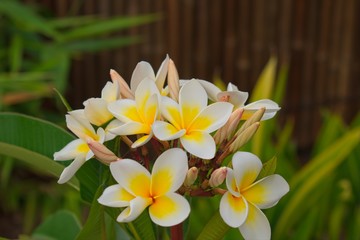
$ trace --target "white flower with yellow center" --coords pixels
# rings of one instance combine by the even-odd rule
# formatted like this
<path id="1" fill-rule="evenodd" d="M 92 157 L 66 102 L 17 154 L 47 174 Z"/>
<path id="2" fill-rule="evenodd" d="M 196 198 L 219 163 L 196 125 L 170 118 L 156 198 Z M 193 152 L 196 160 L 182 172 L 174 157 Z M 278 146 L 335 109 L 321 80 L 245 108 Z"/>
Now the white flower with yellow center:
<path id="1" fill-rule="evenodd" d="M 271 230 L 270 225 L 265 215 L 260 209 L 265 209 L 274 206 L 280 199 L 284 195 L 289 191 L 289 185 L 281 176 L 274 174 L 259 180 L 254 183 L 262 167 L 260 159 L 254 154 L 246 152 L 236 152 L 232 159 L 232 163 L 233 169 L 228 168 L 226 179 L 226 183 L 228 190 L 223 196 L 220 203 L 220 213 L 225 223 L 234 228 L 238 228 L 245 239 L 270 239 L 271 235 Z"/>
<path id="2" fill-rule="evenodd" d="M 125 135 L 144 134 L 133 143 L 132 147 L 135 148 L 145 144 L 152 138 L 153 134 L 152 129 L 152 125 L 157 118 L 158 114 L 159 92 L 153 80 L 146 78 L 138 85 L 135 94 L 135 100 L 129 99 L 122 99 L 109 104 L 108 108 L 111 113 L 120 121 L 117 126 L 112 126 L 110 130 L 113 133 L 119 135 Z"/>
<path id="3" fill-rule="evenodd" d="M 229 103 L 223 102 L 214 103 L 208 106 L 208 98 L 204 89 L 195 79 L 187 83 L 180 89 L 179 96 L 179 103 L 167 97 L 162 97 L 161 108 L 162 116 L 169 122 L 161 121 L 156 121 L 153 126 L 154 135 L 161 140 L 171 140 L 179 138 L 182 145 L 188 152 L 198 157 L 205 159 L 210 159 L 214 157 L 216 149 L 216 146 L 213 137 L 209 134 L 215 131 L 224 125 L 230 116 L 232 111 L 233 105 Z"/>
<path id="4" fill-rule="evenodd" d="M 71 179 L 80 167 L 88 160 L 94 156 L 87 143 L 90 140 L 102 143 L 104 142 L 105 134 L 104 130 L 99 127 L 96 133 L 94 129 L 85 116 L 83 110 L 76 110 L 70 112 L 66 116 L 66 120 L 67 126 L 79 139 L 74 140 L 69 143 L 62 149 L 58 152 L 54 152 L 54 159 L 61 161 L 75 159 L 72 163 L 64 169 L 58 181 L 61 184 L 66 182 Z"/>
<path id="5" fill-rule="evenodd" d="M 186 219 L 190 212 L 190 206 L 186 199 L 174 192 L 180 188 L 184 181 L 187 173 L 188 167 L 187 157 L 185 152 L 177 147 L 166 151 L 159 156 L 155 162 L 151 173 L 136 161 L 129 159 L 119 160 L 110 164 L 110 171 L 118 184 L 106 188 L 98 200 L 99 203 L 111 207 L 126 207 L 116 219 L 120 222 L 129 222 L 135 220 L 149 205 L 149 214 L 153 222 L 162 226 L 172 226 L 180 223 Z"/>
<path id="6" fill-rule="evenodd" d="M 271 100 L 267 99 L 262 99 L 245 105 L 246 100 L 247 101 L 249 94 L 246 92 L 239 91 L 238 87 L 230 82 L 228 85 L 226 91 L 221 91 L 218 87 L 211 83 L 207 81 L 203 80 L 198 80 L 200 84 L 204 87 L 209 97 L 209 99 L 215 102 L 222 101 L 229 102 L 234 105 L 234 110 L 239 108 L 243 108 L 244 112 L 241 119 L 246 120 L 254 113 L 261 108 L 265 108 L 265 112 L 261 120 L 266 120 L 271 118 L 275 116 L 277 112 L 280 108 L 277 103 Z M 184 81 L 181 82 L 184 83 Z"/>

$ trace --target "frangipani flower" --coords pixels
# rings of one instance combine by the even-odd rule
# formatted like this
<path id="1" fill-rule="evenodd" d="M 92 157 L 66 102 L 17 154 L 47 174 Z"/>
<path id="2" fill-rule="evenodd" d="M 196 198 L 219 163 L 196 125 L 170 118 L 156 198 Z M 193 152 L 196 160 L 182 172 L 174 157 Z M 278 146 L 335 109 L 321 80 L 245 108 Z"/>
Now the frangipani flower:
<path id="1" fill-rule="evenodd" d="M 229 102 L 234 105 L 234 109 L 243 108 L 244 112 L 242 116 L 242 120 L 246 120 L 255 112 L 261 108 L 265 107 L 266 110 L 261 120 L 266 120 L 274 117 L 276 113 L 280 108 L 277 103 L 273 101 L 268 99 L 264 99 L 256 101 L 246 105 L 245 104 L 248 98 L 249 94 L 246 92 L 239 91 L 239 89 L 233 83 L 229 83 L 226 91 L 221 91 L 218 87 L 211 83 L 207 81 L 203 80 L 198 80 L 207 92 L 209 99 L 215 102 L 222 101 Z"/>
<path id="2" fill-rule="evenodd" d="M 87 119 L 93 124 L 97 126 L 100 126 L 111 120 L 113 116 L 108 110 L 108 104 L 117 100 L 120 99 L 120 92 L 118 82 L 107 82 L 101 93 L 101 98 L 91 98 L 87 100 L 83 103 L 85 107 L 84 108 L 84 112 Z"/>
<path id="3" fill-rule="evenodd" d="M 155 76 L 155 74 L 153 69 L 149 63 L 144 61 L 139 62 L 133 71 L 130 83 L 130 87 L 132 92 L 135 93 L 136 90 L 138 86 L 142 81 L 143 79 L 148 78 L 154 81 L 160 93 L 162 92 L 164 85 L 167 73 L 168 72 L 169 56 L 167 55 L 157 72 Z"/>
<path id="4" fill-rule="evenodd" d="M 153 222 L 162 226 L 172 226 L 180 223 L 186 219 L 190 212 L 190 208 L 189 204 L 185 198 L 175 192 L 183 183 L 187 174 L 188 166 L 186 153 L 177 147 L 166 151 L 159 156 L 155 162 L 151 173 L 136 161 L 129 159 L 125 159 L 114 162 L 110 164 L 110 170 L 113 176 L 118 183 L 107 188 L 105 190 L 98 200 L 99 203 L 111 207 L 126 207 L 116 219 L 120 222 L 129 222 L 135 220 L 149 205 L 149 214 Z"/>
<path id="5" fill-rule="evenodd" d="M 116 118 L 120 120 L 117 127 L 114 126 L 109 130 L 113 133 L 119 135 L 123 135 L 146 134 L 133 143 L 132 147 L 135 148 L 143 145 L 151 139 L 153 135 L 152 129 L 152 125 L 158 116 L 158 108 L 159 98 L 160 94 L 155 84 L 151 79 L 145 78 L 139 85 L 136 90 L 135 95 L 135 100 L 129 99 L 122 99 L 109 104 L 108 109 Z"/>
<path id="6" fill-rule="evenodd" d="M 180 89 L 179 96 L 179 104 L 169 97 L 162 97 L 161 108 L 162 116 L 170 122 L 160 121 L 156 121 L 153 126 L 154 135 L 161 140 L 171 140 L 179 138 L 182 145 L 188 152 L 198 157 L 205 159 L 210 159 L 214 157 L 216 149 L 216 146 L 213 138 L 210 134 L 224 125 L 230 116 L 233 108 L 232 104 L 224 102 L 220 102 L 207 105 L 208 99 L 207 95 L 204 89 L 195 79 L 187 83 Z"/>
<path id="7" fill-rule="evenodd" d="M 289 191 L 289 185 L 280 175 L 271 175 L 259 180 L 254 183 L 262 167 L 262 163 L 258 157 L 251 153 L 245 152 L 238 152 L 233 155 L 232 162 L 233 169 L 229 168 L 227 172 L 226 183 L 228 190 L 223 196 L 220 203 L 220 213 L 225 223 L 232 227 L 238 228 L 245 239 L 270 239 L 271 235 L 271 229 L 268 221 L 266 217 L 260 209 L 265 209 L 274 206 L 280 199 L 284 195 Z"/>
<path id="8" fill-rule="evenodd" d="M 79 139 L 74 140 L 69 143 L 62 149 L 58 152 L 54 152 L 54 159 L 61 161 L 75 159 L 72 163 L 64 169 L 58 181 L 61 184 L 66 182 L 71 179 L 79 168 L 88 160 L 94 156 L 87 143 L 88 140 L 97 141 L 95 142 L 104 143 L 105 133 L 102 128 L 98 128 L 96 133 L 92 126 L 86 118 L 83 110 L 76 110 L 70 112 L 66 117 L 67 126 Z"/>

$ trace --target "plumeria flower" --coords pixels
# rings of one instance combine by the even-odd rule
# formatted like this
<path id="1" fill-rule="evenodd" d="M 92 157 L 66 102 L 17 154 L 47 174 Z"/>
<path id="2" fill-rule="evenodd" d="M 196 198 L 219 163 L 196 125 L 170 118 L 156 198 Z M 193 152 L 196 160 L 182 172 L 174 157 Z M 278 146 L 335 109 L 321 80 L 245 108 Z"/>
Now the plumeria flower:
<path id="1" fill-rule="evenodd" d="M 118 127 L 114 126 L 109 130 L 114 134 L 120 135 L 124 135 L 145 134 L 135 141 L 132 146 L 134 148 L 141 146 L 148 142 L 153 136 L 152 125 L 158 116 L 159 104 L 159 100 L 160 94 L 155 84 L 151 79 L 145 78 L 139 85 L 136 90 L 135 95 L 135 100 L 129 99 L 122 99 L 109 104 L 108 108 L 111 113 L 120 121 Z"/>
<path id="2" fill-rule="evenodd" d="M 74 140 L 69 143 L 62 149 L 58 152 L 54 152 L 54 159 L 61 161 L 75 159 L 72 163 L 64 169 L 58 181 L 61 184 L 66 182 L 72 178 L 77 171 L 87 160 L 91 159 L 94 155 L 90 149 L 87 143 L 89 140 L 94 141 L 101 143 L 104 143 L 105 133 L 102 128 L 98 128 L 96 132 L 90 123 L 86 118 L 83 110 L 77 110 L 69 112 L 66 116 L 66 120 L 67 126 L 79 139 Z"/>
<path id="3" fill-rule="evenodd" d="M 119 85 L 117 82 L 107 82 L 101 93 L 101 98 L 91 98 L 87 100 L 83 103 L 85 107 L 84 106 L 84 111 L 85 115 L 90 122 L 91 123 L 97 126 L 101 126 L 111 120 L 113 116 L 108 110 L 108 104 L 117 100 L 120 98 L 120 94 Z"/>
<path id="4" fill-rule="evenodd" d="M 155 76 L 155 74 L 153 69 L 149 63 L 145 61 L 142 61 L 138 63 L 133 72 L 132 75 L 130 82 L 130 88 L 133 93 L 135 93 L 138 86 L 142 81 L 143 79 L 148 78 L 154 81 L 160 93 L 164 90 L 163 89 L 166 77 L 168 70 L 169 60 L 169 56 L 167 55 L 157 72 Z"/>
<path id="5" fill-rule="evenodd" d="M 265 209 L 274 206 L 289 190 L 289 185 L 281 176 L 274 174 L 259 180 L 254 183 L 262 167 L 262 163 L 256 155 L 246 152 L 238 152 L 233 155 L 232 162 L 233 169 L 228 168 L 226 179 L 226 183 L 228 190 L 222 197 L 220 204 L 220 213 L 225 223 L 234 228 L 238 228 L 245 239 L 270 239 L 271 235 L 271 230 L 270 225 L 265 215 L 260 209 Z"/>
<path id="6" fill-rule="evenodd" d="M 135 220 L 149 205 L 149 214 L 153 222 L 161 226 L 172 226 L 180 223 L 186 219 L 190 212 L 190 208 L 189 204 L 185 198 L 175 192 L 180 188 L 184 181 L 187 173 L 188 167 L 187 157 L 185 152 L 177 147 L 166 151 L 159 156 L 155 162 L 151 173 L 139 163 L 130 159 L 125 159 L 114 162 L 110 164 L 110 171 L 118 184 L 107 187 L 98 200 L 99 203 L 111 207 L 126 207 L 116 219 L 120 222 L 129 222 Z"/>
<path id="7" fill-rule="evenodd" d="M 277 103 L 273 101 L 268 99 L 264 99 L 256 101 L 246 105 L 245 104 L 248 98 L 249 94 L 246 92 L 239 91 L 238 87 L 231 83 L 228 84 L 226 91 L 222 91 L 216 86 L 214 84 L 204 80 L 198 80 L 200 84 L 204 87 L 209 97 L 209 99 L 215 102 L 222 101 L 229 102 L 234 105 L 234 110 L 239 108 L 243 108 L 244 112 L 242 115 L 242 120 L 246 120 L 254 113 L 265 106 L 266 110 L 261 120 L 266 120 L 274 117 L 277 112 L 280 108 Z M 184 83 L 183 79 L 180 83 Z"/>
<path id="8" fill-rule="evenodd" d="M 230 116 L 233 108 L 232 104 L 223 102 L 214 103 L 208 106 L 208 97 L 203 87 L 195 79 L 187 83 L 180 89 L 179 96 L 179 104 L 169 97 L 162 97 L 161 108 L 162 116 L 169 122 L 161 121 L 156 121 L 153 126 L 154 135 L 161 140 L 171 140 L 180 138 L 180 141 L 184 148 L 190 153 L 198 157 L 205 159 L 210 159 L 214 157 L 216 149 L 216 146 L 213 138 L 210 134 L 224 125 Z"/>

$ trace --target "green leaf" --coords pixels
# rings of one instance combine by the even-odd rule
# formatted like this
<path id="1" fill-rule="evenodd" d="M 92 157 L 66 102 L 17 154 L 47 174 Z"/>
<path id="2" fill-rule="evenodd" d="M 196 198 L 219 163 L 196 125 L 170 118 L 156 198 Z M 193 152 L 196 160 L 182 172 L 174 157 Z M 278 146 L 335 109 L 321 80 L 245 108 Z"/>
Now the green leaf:
<path id="1" fill-rule="evenodd" d="M 140 38 L 136 36 L 128 36 L 126 37 L 120 37 L 105 39 L 89 39 L 78 41 L 76 41 L 70 42 L 60 46 L 61 48 L 70 53 L 96 52 L 100 51 L 129 45 L 140 42 Z"/>
<path id="2" fill-rule="evenodd" d="M 103 191 L 103 187 L 99 187 L 99 188 L 96 193 L 93 201 L 91 205 L 90 211 L 85 224 L 84 224 L 83 228 L 79 234 L 76 239 L 78 240 L 97 239 L 106 239 L 105 217 L 105 213 L 104 206 L 99 204 L 97 200 L 97 198 L 101 195 Z"/>
<path id="3" fill-rule="evenodd" d="M 55 88 L 54 89 L 54 90 L 57 94 L 59 97 L 61 101 L 65 107 L 67 111 L 72 111 L 72 109 L 68 102 L 62 94 Z"/>
<path id="4" fill-rule="evenodd" d="M 199 236 L 198 235 L 197 240 L 220 239 L 223 238 L 230 228 L 223 220 L 221 216 L 219 211 L 216 211 L 216 212 L 203 229 Z"/>
<path id="5" fill-rule="evenodd" d="M 100 35 L 111 32 L 143 24 L 151 22 L 159 18 L 159 15 L 155 14 L 148 14 L 148 15 L 121 17 L 100 21 L 95 22 L 87 25 L 80 28 L 73 29 L 66 33 L 64 33 L 64 40 L 67 41 L 95 36 Z"/>
<path id="6" fill-rule="evenodd" d="M 302 206 L 307 199 L 313 192 L 318 184 L 322 181 L 326 181 L 327 177 L 338 167 L 359 144 L 360 140 L 360 126 L 350 131 L 327 148 L 325 149 L 307 164 L 290 182 L 290 190 L 292 194 L 289 196 L 288 201 L 282 212 L 281 216 L 277 222 L 273 237 L 277 240 L 280 236 L 284 236 L 297 220 L 296 215 L 297 211 L 302 208 Z"/>
<path id="7" fill-rule="evenodd" d="M 261 179 L 270 175 L 274 174 L 276 169 L 277 161 L 277 157 L 275 156 L 263 164 L 263 167 L 258 176 L 258 179 Z"/>
<path id="8" fill-rule="evenodd" d="M 255 86 L 251 95 L 250 102 L 254 102 L 254 101 L 266 98 L 270 99 L 273 95 L 273 89 L 276 75 L 276 71 L 277 61 L 275 57 L 271 57 L 260 75 Z"/>
<path id="9" fill-rule="evenodd" d="M 53 239 L 74 240 L 77 235 L 80 232 L 81 226 L 79 221 L 74 214 L 65 210 L 61 210 L 50 216 L 39 226 L 35 230 L 31 236 L 35 239 Z"/>
<path id="10" fill-rule="evenodd" d="M 0 113 L 0 154 L 1 154 L 13 157 L 40 171 L 49 173 L 59 178 L 64 166 L 53 160 L 53 153 L 59 150 L 74 138 L 73 136 L 61 128 L 51 123 L 31 117 L 14 113 Z M 71 185 L 78 187 L 79 183 L 75 178 L 70 181 Z"/>
<path id="11" fill-rule="evenodd" d="M 48 26 L 47 21 L 40 16 L 35 13 L 28 5 L 22 4 L 17 1 L 11 0 L 2 0 L 0 3 L 0 12 L 22 26 L 24 26 L 30 31 L 37 31 L 49 37 L 55 38 L 55 39 L 59 38 L 59 33 L 49 25 Z"/>

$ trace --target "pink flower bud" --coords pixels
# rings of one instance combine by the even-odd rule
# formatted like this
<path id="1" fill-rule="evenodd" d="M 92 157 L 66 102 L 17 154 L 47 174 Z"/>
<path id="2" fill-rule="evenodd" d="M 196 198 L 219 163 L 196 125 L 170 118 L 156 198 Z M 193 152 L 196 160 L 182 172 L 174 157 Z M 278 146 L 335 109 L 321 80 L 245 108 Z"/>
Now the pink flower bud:
<path id="1" fill-rule="evenodd" d="M 104 145 L 94 140 L 89 138 L 87 141 L 87 143 L 89 147 L 94 154 L 96 158 L 100 161 L 105 164 L 110 164 L 110 163 L 119 159 L 117 156 Z"/>
<path id="2" fill-rule="evenodd" d="M 119 85 L 120 89 L 120 93 L 123 98 L 125 98 L 134 99 L 134 95 L 130 89 L 128 84 L 126 82 L 115 70 L 111 69 L 110 72 L 110 76 L 112 80 L 115 84 L 116 81 Z"/>
<path id="3" fill-rule="evenodd" d="M 221 167 L 217 169 L 211 174 L 211 176 L 209 182 L 210 187 L 216 187 L 220 185 L 224 182 L 225 179 L 227 174 L 227 167 Z"/>
<path id="4" fill-rule="evenodd" d="M 186 177 L 184 182 L 184 186 L 188 187 L 192 185 L 196 180 L 198 175 L 198 169 L 195 167 L 191 167 L 187 172 Z"/>

